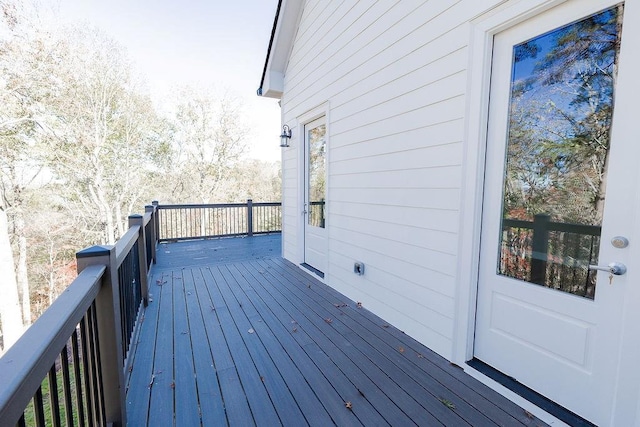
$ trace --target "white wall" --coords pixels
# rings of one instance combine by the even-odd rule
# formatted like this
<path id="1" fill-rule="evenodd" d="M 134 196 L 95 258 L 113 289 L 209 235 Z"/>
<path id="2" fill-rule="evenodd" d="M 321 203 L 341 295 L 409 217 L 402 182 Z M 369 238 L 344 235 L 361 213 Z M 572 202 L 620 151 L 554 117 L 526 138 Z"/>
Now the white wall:
<path id="1" fill-rule="evenodd" d="M 493 2 L 468 0 L 336 1 L 308 0 L 305 4 L 285 75 L 284 95 L 282 101 L 283 121 L 298 130 L 291 142 L 291 148 L 283 150 L 284 256 L 297 264 L 302 261 L 300 188 L 302 144 L 299 128 L 303 116 L 326 101 L 329 105 L 328 144 L 328 201 L 329 265 L 325 278 L 326 282 L 447 358 L 452 358 L 453 320 L 460 217 L 466 76 L 468 59 L 469 19 Z M 352 272 L 355 260 L 366 263 L 366 275 L 358 276 Z"/>

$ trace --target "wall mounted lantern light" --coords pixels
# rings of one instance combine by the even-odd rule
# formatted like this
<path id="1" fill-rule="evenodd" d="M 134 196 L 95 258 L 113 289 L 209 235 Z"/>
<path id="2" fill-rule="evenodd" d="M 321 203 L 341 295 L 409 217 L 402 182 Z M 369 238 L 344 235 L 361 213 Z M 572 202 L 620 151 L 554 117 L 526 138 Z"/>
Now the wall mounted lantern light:
<path id="1" fill-rule="evenodd" d="M 292 136 L 291 130 L 287 124 L 283 125 L 282 133 L 280 136 L 281 141 L 279 146 L 284 148 L 289 147 L 289 141 L 291 138 L 291 134 Z"/>

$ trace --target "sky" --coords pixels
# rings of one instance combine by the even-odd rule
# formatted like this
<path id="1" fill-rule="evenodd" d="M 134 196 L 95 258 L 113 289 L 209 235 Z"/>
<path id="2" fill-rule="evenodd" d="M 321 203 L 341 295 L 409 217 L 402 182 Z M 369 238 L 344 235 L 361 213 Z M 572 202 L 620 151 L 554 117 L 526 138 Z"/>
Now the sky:
<path id="1" fill-rule="evenodd" d="M 48 0 L 48 8 L 57 12 L 58 19 L 74 23 L 88 23 L 98 27 L 125 47 L 130 59 L 146 81 L 154 100 L 162 106 L 162 99 L 168 96 L 176 86 L 190 84 L 229 89 L 243 100 L 251 128 L 249 157 L 270 161 L 280 160 L 281 152 L 279 147 L 280 123 L 280 110 L 276 99 L 257 97 L 256 92 L 259 86 L 278 0 Z"/>

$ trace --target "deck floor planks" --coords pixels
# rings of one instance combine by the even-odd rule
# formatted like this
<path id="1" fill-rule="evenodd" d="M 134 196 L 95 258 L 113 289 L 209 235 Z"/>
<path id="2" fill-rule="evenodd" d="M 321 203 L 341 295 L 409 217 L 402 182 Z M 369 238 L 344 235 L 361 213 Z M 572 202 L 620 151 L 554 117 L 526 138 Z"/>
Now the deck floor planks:
<path id="1" fill-rule="evenodd" d="M 271 396 L 277 411 L 285 425 L 302 425 L 306 424 L 322 426 L 332 425 L 333 421 L 307 382 L 285 350 L 276 338 L 277 333 L 289 333 L 275 328 L 271 329 L 265 325 L 263 318 L 264 311 L 260 313 L 254 304 L 257 296 L 248 284 L 247 280 L 234 265 L 219 267 L 223 275 L 229 278 L 227 285 L 228 290 L 241 303 L 249 321 L 245 326 L 253 329 L 256 336 L 260 341 L 262 347 L 253 349 L 252 356 L 256 363 L 265 367 L 264 381 Z M 253 293 L 252 297 L 247 296 L 247 292 Z"/>
<path id="2" fill-rule="evenodd" d="M 284 325 L 289 324 L 292 328 L 296 328 L 296 332 L 292 332 L 291 336 L 310 359 L 325 378 L 334 388 L 341 398 L 339 401 L 331 400 L 325 402 L 331 415 L 336 419 L 349 418 L 352 413 L 360 423 L 367 425 L 384 425 L 388 423 L 372 404 L 360 394 L 347 369 L 340 369 L 334 357 L 330 357 L 325 350 L 331 351 L 330 346 L 323 347 L 315 340 L 323 338 L 313 325 L 309 326 L 304 323 L 300 323 L 295 319 L 302 319 L 302 314 L 297 308 L 283 305 L 283 301 L 274 299 L 270 287 L 263 287 L 263 280 L 255 282 L 257 292 L 269 306 L 273 313 Z M 305 372 L 308 381 L 317 379 L 315 370 Z M 352 409 L 348 411 L 345 407 L 346 402 L 352 402 Z M 293 351 L 299 347 L 292 345 L 288 350 Z M 347 420 L 346 425 L 353 425 L 353 420 Z M 336 423 L 340 425 L 346 424 Z"/>
<path id="3" fill-rule="evenodd" d="M 313 291 L 329 299 L 335 298 L 339 303 L 349 301 L 346 307 L 341 309 L 344 313 L 354 319 L 361 327 L 360 331 L 377 336 L 381 343 L 397 348 L 402 345 L 407 351 L 401 354 L 403 359 L 450 390 L 487 417 L 491 424 L 509 425 L 515 421 L 525 425 L 540 425 L 538 420 L 533 418 L 513 402 L 503 399 L 500 407 L 486 397 L 487 387 L 474 379 L 470 381 L 470 377 L 459 368 L 451 364 L 396 328 L 390 326 L 368 310 L 355 308 L 357 304 L 328 286 L 314 286 Z M 308 279 L 307 274 L 292 264 L 280 259 L 273 259 L 273 263 L 288 268 L 291 272 L 302 280 Z M 399 360 L 399 364 L 410 372 L 415 372 L 411 367 Z M 417 359 L 411 356 L 416 355 Z"/>
<path id="4" fill-rule="evenodd" d="M 172 384 L 175 406 L 175 425 L 180 426 L 192 426 L 200 424 L 200 416 L 198 402 L 198 396 L 193 358 L 207 356 L 198 350 L 203 347 L 192 343 L 191 331 L 187 315 L 187 299 L 197 297 L 190 292 L 189 281 L 184 277 L 184 270 L 178 270 L 173 273 L 174 284 L 173 289 L 173 326 L 174 354 L 174 379 Z M 201 339 L 197 336 L 196 343 Z"/>
<path id="5" fill-rule="evenodd" d="M 228 310 L 223 301 L 218 300 L 214 301 L 205 284 L 206 277 L 201 269 L 193 272 L 202 278 L 202 286 L 196 288 L 203 318 L 206 335 L 213 358 L 215 369 L 221 392 L 228 424 L 234 426 L 251 426 L 255 424 L 239 375 L 224 335 L 218 316 L 219 312 Z"/>
<path id="6" fill-rule="evenodd" d="M 206 426 L 224 425 L 227 421 L 219 383 L 211 350 L 212 346 L 205 331 L 203 310 L 197 289 L 204 287 L 204 280 L 199 270 L 184 270 L 185 283 L 192 285 L 185 287 L 192 293 L 187 299 L 187 311 L 190 332 L 192 339 L 193 352 L 194 372 L 198 388 L 198 401 L 202 424 Z"/>
<path id="7" fill-rule="evenodd" d="M 395 384 L 409 395 L 400 402 L 410 401 L 414 396 L 420 400 L 426 410 L 445 423 L 462 423 L 460 419 L 452 415 L 453 412 L 471 424 L 478 426 L 483 425 L 484 415 L 471 407 L 437 382 L 426 376 L 420 378 L 424 384 L 418 384 L 411 374 L 397 365 L 404 360 L 401 355 L 407 350 L 401 345 L 393 349 L 384 342 L 376 342 L 376 347 L 364 337 L 373 337 L 353 321 L 348 321 L 349 317 L 345 316 L 341 306 L 345 299 L 331 301 L 315 293 L 312 288 L 317 287 L 318 283 L 306 290 L 300 289 L 290 277 L 283 276 L 283 282 L 288 289 L 290 293 L 298 296 L 300 303 L 307 304 L 308 308 L 320 316 L 333 316 L 333 325 L 340 333 L 346 339 L 359 349 L 370 364 L 375 366 L 391 378 Z M 456 409 L 452 411 L 442 402 L 449 402 L 455 405 Z M 413 417 L 418 417 L 415 406 L 412 412 L 408 413 Z M 392 387 L 387 393 L 395 396 L 397 392 Z"/>
<path id="8" fill-rule="evenodd" d="M 205 282 L 212 299 L 224 302 L 227 308 L 226 310 L 216 310 L 225 339 L 235 365 L 253 416 L 256 425 L 275 426 L 282 424 L 271 401 L 260 374 L 250 356 L 241 332 L 235 322 L 231 313 L 241 311 L 239 303 L 225 300 L 216 281 L 224 279 L 217 273 L 215 268 L 207 269 L 208 275 L 205 275 Z"/>
<path id="9" fill-rule="evenodd" d="M 173 381 L 173 359 L 174 355 L 173 336 L 173 273 L 161 275 L 160 283 L 156 284 L 160 289 L 157 301 L 159 313 L 158 320 L 156 327 L 155 355 L 153 363 L 152 376 L 147 386 L 150 395 L 148 426 L 167 424 L 168 419 L 174 420 L 174 408 L 173 389 L 171 385 Z M 143 391 L 129 389 L 134 393 Z"/>
<path id="10" fill-rule="evenodd" d="M 141 317 L 140 329 L 135 346 L 132 353 L 133 361 L 128 384 L 126 389 L 143 390 L 149 386 L 153 372 L 153 362 L 155 349 L 156 331 L 156 327 L 159 315 L 158 304 L 153 304 L 154 292 L 149 293 L 149 304 Z M 137 425 L 142 426 L 147 424 L 150 393 L 144 392 L 140 393 L 127 393 L 127 409 L 128 423 L 131 425 Z M 154 280 L 161 280 L 156 278 L 153 274 L 150 283 L 154 283 Z M 156 289 L 150 285 L 150 289 Z"/>
<path id="11" fill-rule="evenodd" d="M 275 294 L 279 294 L 278 300 L 283 308 L 297 323 L 299 329 L 306 331 L 323 351 L 347 377 L 356 389 L 352 399 L 348 399 L 355 407 L 357 395 L 363 397 L 369 404 L 387 423 L 396 423 L 402 425 L 414 425 L 413 421 L 387 397 L 380 384 L 375 382 L 367 375 L 366 368 L 358 364 L 359 360 L 354 360 L 349 356 L 354 354 L 352 345 L 332 331 L 332 325 L 327 322 L 325 318 L 318 316 L 309 316 L 303 305 L 297 305 L 289 300 L 278 288 L 279 280 L 267 270 L 263 276 L 265 291 Z M 360 421 L 368 425 L 380 423 L 381 420 L 370 419 L 375 413 L 368 410 L 359 416 L 365 417 Z M 381 383 L 388 382 L 383 375 L 378 378 Z M 396 389 L 400 394 L 405 393 L 400 389 Z M 431 422 L 438 423 L 434 417 Z M 257 285 L 264 285 L 258 281 Z"/>
<path id="12" fill-rule="evenodd" d="M 231 315 L 240 331 L 249 354 L 257 370 L 277 414 L 284 425 L 302 425 L 306 423 L 305 417 L 298 406 L 282 376 L 272 358 L 280 359 L 275 352 L 268 353 L 260 337 L 255 330 L 259 319 L 255 319 L 256 326 L 249 320 L 247 311 L 251 306 L 250 301 L 242 295 L 234 294 L 230 288 L 238 286 L 237 280 L 233 277 L 224 265 L 215 270 L 221 275 L 221 280 L 217 280 L 218 289 L 229 306 L 238 306 L 239 310 L 231 311 Z M 267 336 L 266 339 L 272 339 L 272 336 Z M 258 412 L 257 417 L 262 417 Z"/>
<path id="13" fill-rule="evenodd" d="M 251 300 L 252 304 L 258 311 L 264 321 L 257 324 L 258 329 L 273 334 L 275 340 L 266 342 L 267 350 L 279 346 L 289 357 L 290 362 L 282 369 L 282 373 L 294 396 L 299 396 L 298 403 L 310 424 L 324 426 L 331 424 L 326 422 L 321 409 L 316 406 L 320 405 L 331 418 L 336 425 L 357 425 L 357 420 L 351 411 L 346 411 L 344 406 L 345 400 L 334 387 L 336 382 L 328 379 L 305 350 L 315 345 L 313 351 L 320 352 L 319 348 L 305 332 L 298 333 L 297 325 L 291 322 L 291 318 L 285 315 L 278 318 L 273 312 L 278 309 L 277 303 L 266 304 L 269 298 L 265 299 L 252 288 L 248 289 L 255 294 Z M 242 265 L 234 264 L 233 267 L 246 277 L 254 277 Z M 310 397 L 315 395 L 316 399 Z M 296 336 L 297 340 L 292 335 Z"/>
<path id="14" fill-rule="evenodd" d="M 322 319 L 325 324 L 326 335 L 335 347 L 340 348 L 346 357 L 359 367 L 373 387 L 367 386 L 359 387 L 360 390 L 368 390 L 365 394 L 367 398 L 374 392 L 372 404 L 383 409 L 384 415 L 389 415 L 391 420 L 397 420 L 399 415 L 394 413 L 396 407 L 412 420 L 421 425 L 439 422 L 451 425 L 461 425 L 465 423 L 439 401 L 435 400 L 428 409 L 421 406 L 406 389 L 408 383 L 399 384 L 390 377 L 388 372 L 376 365 L 367 355 L 366 348 L 368 344 L 364 342 L 350 330 L 343 328 L 342 316 L 333 304 L 326 301 L 321 301 L 331 306 L 331 310 L 327 307 L 321 307 L 316 304 L 308 304 L 308 298 L 303 297 L 311 290 L 299 282 L 292 285 L 290 276 L 281 273 L 279 269 L 267 268 L 268 274 L 274 274 L 280 286 L 277 292 L 282 292 L 282 297 L 288 299 L 290 303 L 302 307 L 308 319 Z M 322 285 L 314 279 L 310 287 Z M 260 264 L 265 268 L 271 264 L 265 262 Z M 331 319 L 331 324 L 324 320 Z M 412 380 L 407 376 L 406 381 Z M 286 292 L 281 288 L 286 287 Z M 309 283 L 308 279 L 303 283 Z"/>
<path id="15" fill-rule="evenodd" d="M 185 242 L 163 245 L 153 277 L 168 281 L 164 284 L 151 283 L 152 301 L 147 309 L 138 338 L 141 345 L 135 351 L 127 398 L 129 425 L 203 425 L 402 425 L 503 426 L 544 424 L 403 333 L 293 264 L 279 257 L 279 236 L 260 236 L 251 238 Z M 347 400 L 353 404 L 351 410 L 344 407 Z M 181 413 L 179 407 L 190 408 Z M 456 406 L 447 407 L 445 401 Z"/>

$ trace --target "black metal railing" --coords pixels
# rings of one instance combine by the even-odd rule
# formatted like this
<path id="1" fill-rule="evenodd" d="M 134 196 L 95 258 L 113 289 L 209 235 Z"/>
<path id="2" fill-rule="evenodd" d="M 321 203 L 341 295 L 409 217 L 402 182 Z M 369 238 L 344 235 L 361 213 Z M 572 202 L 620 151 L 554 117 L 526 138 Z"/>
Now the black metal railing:
<path id="1" fill-rule="evenodd" d="M 114 246 L 93 246 L 77 253 L 78 277 L 5 354 L 0 360 L 0 425 L 31 425 L 126 425 L 125 385 L 131 361 L 130 355 L 135 343 L 136 324 L 148 299 L 148 279 L 151 265 L 155 262 L 157 238 L 157 210 L 155 206 L 146 206 L 144 215 L 129 216 L 129 229 Z"/>
<path id="2" fill-rule="evenodd" d="M 281 202 L 266 202 L 256 203 L 249 199 L 246 203 L 160 205 L 156 205 L 158 214 L 158 241 L 169 241 L 193 239 L 262 234 L 280 232 L 282 228 L 282 221 Z"/>
<path id="3" fill-rule="evenodd" d="M 62 425 L 62 420 L 68 425 L 105 425 L 106 416 L 104 400 L 104 377 L 100 358 L 101 348 L 97 324 L 96 302 L 106 270 L 106 266 L 92 266 L 82 271 L 63 294 L 59 297 L 6 353 L 0 360 L 0 419 L 3 425 L 31 426 Z"/>
<path id="4" fill-rule="evenodd" d="M 541 214 L 535 216 L 533 221 L 504 219 L 502 226 L 502 241 L 500 255 L 499 273 L 508 276 L 589 298 L 594 298 L 596 274 L 588 269 L 589 264 L 598 264 L 598 250 L 600 242 L 601 227 L 597 226 L 555 222 L 551 222 L 548 215 Z"/>

